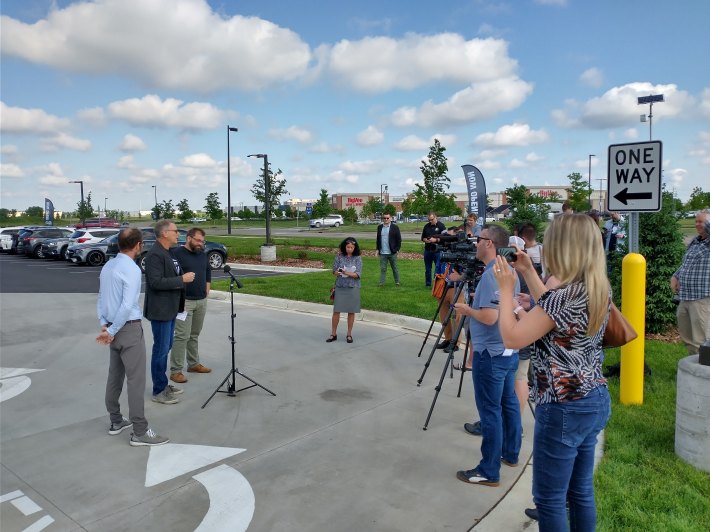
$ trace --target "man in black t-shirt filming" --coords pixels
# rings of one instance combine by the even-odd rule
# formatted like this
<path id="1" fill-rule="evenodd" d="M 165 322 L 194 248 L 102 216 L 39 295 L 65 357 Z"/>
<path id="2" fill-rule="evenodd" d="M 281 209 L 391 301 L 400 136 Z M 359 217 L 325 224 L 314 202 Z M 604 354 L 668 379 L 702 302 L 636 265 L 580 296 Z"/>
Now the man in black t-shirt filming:
<path id="1" fill-rule="evenodd" d="M 440 254 L 437 250 L 437 245 L 439 241 L 439 237 L 446 229 L 443 223 L 438 221 L 436 213 L 429 211 L 428 218 L 428 222 L 424 227 L 422 231 L 421 239 L 424 244 L 425 282 L 426 286 L 431 288 L 432 280 L 432 265 L 436 270 L 439 266 Z"/>
<path id="2" fill-rule="evenodd" d="M 170 379 L 177 383 L 184 383 L 188 380 L 181 371 L 187 361 L 187 371 L 197 373 L 208 373 L 212 370 L 200 364 L 198 349 L 198 337 L 202 329 L 207 307 L 207 297 L 209 293 L 211 284 L 211 269 L 204 251 L 205 243 L 205 232 L 199 228 L 191 228 L 187 234 L 187 240 L 183 246 L 175 248 L 171 251 L 174 257 L 179 263 L 184 272 L 194 272 L 195 276 L 194 281 L 186 286 L 185 312 L 177 315 L 171 358 Z"/>

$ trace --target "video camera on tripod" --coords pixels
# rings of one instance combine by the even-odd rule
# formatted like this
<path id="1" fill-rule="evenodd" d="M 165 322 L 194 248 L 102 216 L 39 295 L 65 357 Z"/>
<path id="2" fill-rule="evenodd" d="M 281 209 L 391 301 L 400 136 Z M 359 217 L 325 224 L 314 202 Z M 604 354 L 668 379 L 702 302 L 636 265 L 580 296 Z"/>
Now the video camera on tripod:
<path id="1" fill-rule="evenodd" d="M 485 269 L 485 264 L 476 257 L 477 246 L 475 237 L 467 237 L 464 231 L 460 231 L 453 235 L 443 234 L 439 236 L 439 243 L 436 250 L 441 253 L 440 260 L 450 264 L 462 273 L 463 280 L 471 283 L 470 289 L 474 291 Z"/>

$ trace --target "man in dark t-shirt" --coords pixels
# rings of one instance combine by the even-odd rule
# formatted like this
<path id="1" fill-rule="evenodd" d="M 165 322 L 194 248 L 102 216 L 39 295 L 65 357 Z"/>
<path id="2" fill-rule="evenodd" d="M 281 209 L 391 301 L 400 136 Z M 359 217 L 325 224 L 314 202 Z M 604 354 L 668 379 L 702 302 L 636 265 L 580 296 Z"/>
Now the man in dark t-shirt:
<path id="1" fill-rule="evenodd" d="M 204 248 L 205 244 L 205 232 L 199 228 L 193 228 L 188 231 L 186 243 L 182 246 L 173 249 L 172 253 L 184 272 L 194 272 L 195 276 L 194 281 L 186 286 L 185 297 L 185 312 L 177 316 L 175 327 L 175 331 L 171 357 L 170 379 L 174 382 L 183 383 L 188 380 L 182 372 L 187 361 L 187 372 L 200 373 L 208 373 L 212 371 L 200 363 L 198 348 L 198 337 L 202 329 L 207 307 L 207 297 L 209 293 L 211 284 L 211 271 Z"/>

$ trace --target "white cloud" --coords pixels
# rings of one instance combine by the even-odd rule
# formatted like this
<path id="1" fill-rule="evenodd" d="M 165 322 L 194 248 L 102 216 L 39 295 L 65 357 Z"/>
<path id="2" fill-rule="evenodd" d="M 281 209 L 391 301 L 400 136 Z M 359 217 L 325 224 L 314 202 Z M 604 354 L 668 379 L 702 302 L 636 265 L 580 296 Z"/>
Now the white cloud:
<path id="1" fill-rule="evenodd" d="M 638 121 L 640 113 L 648 112 L 648 105 L 638 105 L 637 97 L 652 94 L 664 94 L 665 101 L 654 106 L 654 119 L 660 119 L 678 116 L 687 112 L 694 107 L 694 98 L 685 91 L 679 90 L 675 84 L 663 85 L 656 85 L 646 82 L 636 82 L 612 88 L 599 97 L 593 98 L 582 104 L 572 100 L 566 102 L 565 109 L 557 109 L 552 112 L 552 117 L 559 126 L 565 128 L 579 128 L 602 129 L 627 126 Z"/>
<path id="2" fill-rule="evenodd" d="M 700 99 L 700 106 L 699 106 L 701 114 L 706 118 L 710 119 L 710 88 L 705 88 L 702 93 Z"/>
<path id="3" fill-rule="evenodd" d="M 601 87 L 604 82 L 603 72 L 599 68 L 593 67 L 586 70 L 581 74 L 579 79 L 582 84 L 590 87 L 597 88 Z"/>
<path id="4" fill-rule="evenodd" d="M 546 142 L 550 136 L 543 130 L 533 131 L 528 124 L 513 123 L 514 124 L 502 126 L 494 133 L 486 133 L 478 135 L 475 140 L 475 144 L 491 147 L 526 146 L 535 143 Z"/>
<path id="5" fill-rule="evenodd" d="M 35 63 L 75 72 L 126 76 L 151 87 L 208 92 L 230 88 L 257 90 L 272 84 L 299 78 L 304 74 L 312 57 L 310 47 L 294 32 L 257 17 L 225 16 L 214 11 L 205 0 L 103 0 L 99 2 L 82 2 L 59 8 L 53 5 L 46 18 L 30 25 L 3 15 L 0 42 L 3 53 Z"/>
<path id="6" fill-rule="evenodd" d="M 541 5 L 554 6 L 562 7 L 566 7 L 568 3 L 568 0 L 534 0 L 534 2 Z"/>
<path id="7" fill-rule="evenodd" d="M 273 129 L 268 132 L 270 136 L 278 140 L 294 140 L 303 143 L 307 143 L 311 141 L 313 137 L 312 133 L 308 130 L 294 125 L 284 129 Z"/>
<path id="8" fill-rule="evenodd" d="M 131 134 L 126 134 L 123 139 L 119 146 L 119 150 L 126 152 L 132 152 L 136 151 L 145 150 L 147 146 L 143 140 L 139 137 L 135 135 Z"/>
<path id="9" fill-rule="evenodd" d="M 339 164 L 338 168 L 344 172 L 352 174 L 369 174 L 381 170 L 383 163 L 381 161 L 364 160 L 366 161 L 345 161 Z"/>
<path id="10" fill-rule="evenodd" d="M 105 124 L 106 120 L 105 114 L 103 108 L 99 107 L 95 107 L 91 108 L 82 109 L 77 112 L 77 116 L 81 121 L 97 127 L 103 126 Z"/>
<path id="11" fill-rule="evenodd" d="M 59 132 L 58 134 L 48 137 L 41 138 L 41 143 L 43 151 L 56 151 L 60 149 L 70 149 L 85 152 L 91 150 L 91 141 L 84 139 L 80 139 L 63 132 Z"/>
<path id="12" fill-rule="evenodd" d="M 9 144 L 4 145 L 0 146 L 0 154 L 5 155 L 14 155 L 18 153 L 18 147 L 15 145 Z"/>
<path id="13" fill-rule="evenodd" d="M 0 177 L 5 178 L 16 178 L 23 177 L 25 174 L 23 170 L 16 164 L 12 164 L 0 163 Z"/>
<path id="14" fill-rule="evenodd" d="M 123 155 L 118 161 L 116 165 L 118 168 L 129 169 L 135 169 L 136 167 L 134 161 L 133 155 Z"/>
<path id="15" fill-rule="evenodd" d="M 180 164 L 187 167 L 194 168 L 213 168 L 217 166 L 216 162 L 213 158 L 208 155 L 204 153 L 200 153 L 191 155 L 185 157 L 180 160 Z"/>
<path id="16" fill-rule="evenodd" d="M 545 159 L 545 157 L 541 156 L 540 156 L 534 152 L 531 152 L 526 155 L 525 160 L 528 162 L 533 163 L 538 162 Z"/>
<path id="17" fill-rule="evenodd" d="M 344 146 L 340 145 L 331 145 L 325 142 L 321 142 L 310 147 L 309 151 L 313 153 L 339 153 L 345 150 Z"/>
<path id="18" fill-rule="evenodd" d="M 397 151 L 418 151 L 427 150 L 434 144 L 434 140 L 438 139 L 443 147 L 448 147 L 456 143 L 457 139 L 455 135 L 440 134 L 436 134 L 427 139 L 423 139 L 415 135 L 409 135 L 403 138 L 393 146 Z"/>
<path id="19" fill-rule="evenodd" d="M 332 46 L 328 60 L 328 71 L 343 83 L 360 91 L 370 93 L 384 92 L 394 89 L 412 89 L 428 83 L 442 81 L 467 84 L 509 77 L 517 70 L 517 62 L 508 56 L 508 42 L 496 38 L 466 40 L 460 35 L 453 33 L 442 33 L 434 35 L 422 35 L 411 33 L 398 40 L 388 37 L 368 37 L 358 41 L 343 40 Z"/>
<path id="20" fill-rule="evenodd" d="M 475 122 L 491 118 L 501 112 L 514 109 L 520 105 L 532 91 L 533 85 L 514 77 L 476 83 L 456 93 L 443 103 L 435 103 L 430 100 L 426 102 L 418 108 L 408 107 L 403 107 L 394 111 L 391 116 L 392 124 L 399 127 L 420 126 L 420 127 L 445 126 Z"/>
<path id="21" fill-rule="evenodd" d="M 364 130 L 360 132 L 357 136 L 356 142 L 361 146 L 370 146 L 374 145 L 379 144 L 384 140 L 384 134 L 377 127 L 370 125 Z"/>
<path id="22" fill-rule="evenodd" d="M 0 121 L 0 130 L 7 133 L 55 133 L 59 130 L 66 129 L 70 125 L 69 121 L 47 113 L 41 109 L 29 109 L 18 107 L 10 107 L 0 100 L 0 116 L 3 118 Z"/>
<path id="23" fill-rule="evenodd" d="M 181 100 L 170 98 L 163 100 L 158 95 L 147 95 L 142 98 L 134 98 L 110 103 L 108 107 L 109 115 L 115 119 L 124 120 L 134 126 L 169 128 L 173 127 L 187 130 L 208 129 L 213 129 L 222 125 L 225 118 L 225 113 L 209 103 L 195 102 L 185 104 Z"/>
<path id="24" fill-rule="evenodd" d="M 69 182 L 69 178 L 65 176 L 62 168 L 60 164 L 55 162 L 52 162 L 39 170 L 43 171 L 47 173 L 39 178 L 39 183 L 44 185 L 53 186 L 66 186 Z M 86 191 L 86 184 L 92 180 L 87 177 L 78 178 L 84 181 L 85 189 Z"/>
<path id="25" fill-rule="evenodd" d="M 639 137 L 639 133 L 637 129 L 635 128 L 630 128 L 626 130 L 625 130 L 623 134 L 626 139 L 628 139 L 633 140 L 638 138 Z"/>
<path id="26" fill-rule="evenodd" d="M 328 179 L 331 181 L 340 182 L 344 182 L 350 184 L 355 184 L 359 182 L 359 176 L 351 174 L 345 172 L 340 170 L 337 170 L 329 174 Z"/>

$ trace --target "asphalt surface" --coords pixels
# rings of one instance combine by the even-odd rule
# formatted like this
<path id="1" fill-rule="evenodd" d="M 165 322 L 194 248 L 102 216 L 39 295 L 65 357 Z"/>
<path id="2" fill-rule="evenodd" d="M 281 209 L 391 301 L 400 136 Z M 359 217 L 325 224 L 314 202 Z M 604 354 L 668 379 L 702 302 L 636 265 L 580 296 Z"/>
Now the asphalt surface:
<path id="1" fill-rule="evenodd" d="M 101 268 L 75 264 L 65 261 L 60 261 L 30 258 L 23 255 L 10 255 L 6 253 L 0 253 L 0 293 L 98 293 Z M 234 267 L 233 272 L 239 278 L 260 277 L 284 274 L 281 272 L 265 271 L 238 267 Z M 229 276 L 220 270 L 213 270 L 212 275 L 213 280 L 229 278 Z"/>
<path id="2" fill-rule="evenodd" d="M 205 400 L 231 375 L 230 306 L 225 294 L 212 292 L 200 341 L 201 362 L 214 369 L 211 374 L 189 374 L 178 405 L 153 404 L 146 389 L 146 416 L 151 427 L 172 439 L 169 445 L 151 448 L 129 446 L 130 430 L 110 437 L 103 398 L 107 369 L 107 349 L 96 344 L 95 294 L 67 290 L 71 269 L 53 271 L 54 263 L 2 256 L 0 276 L 10 285 L 38 286 L 38 276 L 62 274 L 54 282 L 64 282 L 64 292 L 4 293 L 0 296 L 0 447 L 0 520 L 3 532 L 27 530 L 88 531 L 230 531 L 247 530 L 360 531 L 515 530 L 528 528 L 521 509 L 530 501 L 529 469 L 502 467 L 499 488 L 466 485 L 455 478 L 456 470 L 473 468 L 480 458 L 480 439 L 463 432 L 462 424 L 475 418 L 470 373 L 464 375 L 462 395 L 457 398 L 458 380 L 443 374 L 446 358 L 437 350 L 421 385 L 417 387 L 430 346 L 417 358 L 428 321 L 366 311 L 357 316 L 353 344 L 345 344 L 342 322 L 338 342 L 326 343 L 332 307 L 235 294 L 235 366 L 243 374 L 276 393 L 274 397 L 258 386 L 230 395 L 218 392 L 205 407 Z M 445 376 L 427 431 L 422 430 L 441 375 Z M 150 385 L 150 324 L 144 320 L 143 327 L 148 352 L 147 389 Z M 525 437 L 520 462 L 528 463 L 532 441 Z M 236 389 L 250 385 L 249 379 L 236 374 Z M 530 414 L 524 419 L 525 434 L 533 434 Z M 509 499 L 520 486 L 523 496 L 517 504 Z"/>

